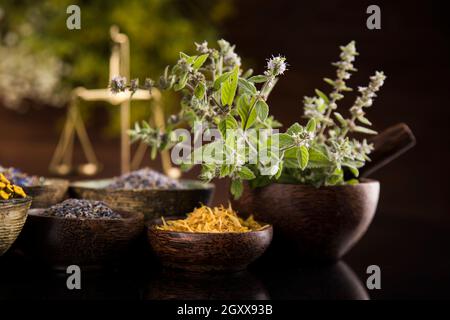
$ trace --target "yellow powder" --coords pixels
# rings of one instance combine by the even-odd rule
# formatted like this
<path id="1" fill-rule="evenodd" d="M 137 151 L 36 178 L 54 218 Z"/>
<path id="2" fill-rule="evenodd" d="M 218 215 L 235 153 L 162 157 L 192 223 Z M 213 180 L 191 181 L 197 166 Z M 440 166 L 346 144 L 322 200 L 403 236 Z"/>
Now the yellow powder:
<path id="1" fill-rule="evenodd" d="M 239 217 L 230 204 L 227 209 L 223 206 L 211 208 L 207 206 L 202 206 L 199 208 L 194 209 L 194 211 L 188 214 L 186 219 L 174 220 L 167 221 L 162 217 L 163 225 L 156 226 L 157 230 L 175 231 L 184 232 L 203 232 L 210 233 L 233 232 L 246 232 L 259 230 L 265 226 L 255 221 L 252 216 L 245 220 Z"/>

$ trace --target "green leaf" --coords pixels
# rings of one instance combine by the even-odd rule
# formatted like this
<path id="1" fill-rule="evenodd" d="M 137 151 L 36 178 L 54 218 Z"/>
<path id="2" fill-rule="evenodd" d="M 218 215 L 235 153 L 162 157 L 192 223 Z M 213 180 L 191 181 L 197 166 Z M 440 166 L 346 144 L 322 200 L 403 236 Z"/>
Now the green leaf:
<path id="1" fill-rule="evenodd" d="M 324 78 L 323 80 L 330 85 L 334 87 L 335 85 L 335 83 L 332 79 L 328 78 Z"/>
<path id="2" fill-rule="evenodd" d="M 243 192 L 243 184 L 242 180 L 238 179 L 239 180 L 232 180 L 231 185 L 231 193 L 234 197 L 234 199 L 236 199 L 240 198 Z"/>
<path id="3" fill-rule="evenodd" d="M 297 151 L 297 160 L 300 168 L 303 170 L 306 168 L 309 161 L 309 153 L 307 147 L 303 146 L 300 146 Z"/>
<path id="4" fill-rule="evenodd" d="M 279 179 L 283 171 L 284 163 L 283 161 L 280 161 L 279 165 L 279 169 L 275 176 L 275 179 Z"/>
<path id="5" fill-rule="evenodd" d="M 279 133 L 277 134 L 273 134 L 271 137 L 271 145 L 274 146 L 274 140 L 275 142 L 277 138 L 278 140 L 278 144 L 279 148 L 286 148 L 293 145 L 294 144 L 294 140 L 291 136 L 286 133 Z"/>
<path id="6" fill-rule="evenodd" d="M 249 100 L 249 96 L 244 94 L 240 96 L 237 102 L 237 110 L 239 117 L 240 115 L 242 129 L 247 118 L 250 107 Z"/>
<path id="7" fill-rule="evenodd" d="M 242 129 L 246 130 L 247 129 L 251 127 L 256 120 L 257 116 L 256 112 L 256 108 L 251 108 L 252 104 L 254 100 L 253 98 L 249 100 L 249 96 L 248 96 L 244 94 L 239 98 L 237 106 L 239 117 L 240 115 Z"/>
<path id="8" fill-rule="evenodd" d="M 223 164 L 220 169 L 220 173 L 219 177 L 221 178 L 225 177 L 229 175 L 231 171 L 231 166 L 229 165 Z"/>
<path id="9" fill-rule="evenodd" d="M 258 101 L 257 101 L 256 105 L 255 105 L 257 117 L 263 122 L 267 119 L 269 111 L 269 108 L 267 104 L 264 100 L 260 100 Z"/>
<path id="10" fill-rule="evenodd" d="M 249 114 L 243 129 L 246 130 L 252 126 L 255 122 L 257 118 L 256 108 L 253 108 L 250 110 L 250 114 Z"/>
<path id="11" fill-rule="evenodd" d="M 231 76 L 232 72 L 231 71 L 223 74 L 217 78 L 216 79 L 214 82 L 213 87 L 214 90 L 219 90 L 221 86 L 221 84 L 225 81 Z"/>
<path id="12" fill-rule="evenodd" d="M 257 91 L 256 87 L 252 83 L 245 79 L 239 78 L 238 80 L 238 84 L 241 91 L 244 93 L 251 95 L 255 95 L 257 92 Z"/>
<path id="13" fill-rule="evenodd" d="M 223 106 L 227 105 L 231 106 L 233 103 L 237 88 L 238 82 L 238 75 L 239 67 L 236 65 L 232 72 L 232 73 L 228 79 L 222 83 L 221 90 L 221 100 Z"/>
<path id="14" fill-rule="evenodd" d="M 254 76 L 248 79 L 248 81 L 255 83 L 262 83 L 266 82 L 269 78 L 269 77 L 262 75 L 258 75 Z"/>
<path id="15" fill-rule="evenodd" d="M 245 72 L 242 76 L 242 78 L 246 79 L 250 77 L 253 73 L 253 69 L 249 68 L 251 69 L 249 69 L 246 71 Z"/>
<path id="16" fill-rule="evenodd" d="M 303 128 L 300 124 L 296 123 L 295 123 L 289 127 L 286 132 L 287 133 L 290 135 L 297 134 L 303 132 Z"/>
<path id="17" fill-rule="evenodd" d="M 347 181 L 346 180 L 346 184 L 353 185 L 355 185 L 359 184 L 359 181 L 356 179 L 351 179 Z"/>
<path id="18" fill-rule="evenodd" d="M 326 184 L 329 185 L 335 185 L 340 184 L 343 180 L 344 177 L 343 170 L 339 168 L 336 168 L 332 175 L 327 178 L 326 180 Z"/>
<path id="19" fill-rule="evenodd" d="M 193 68 L 194 70 L 198 70 L 205 62 L 209 56 L 209 54 L 205 54 L 198 56 L 195 60 L 193 64 Z"/>
<path id="20" fill-rule="evenodd" d="M 336 112 L 333 113 L 337 120 L 338 120 L 342 127 L 346 127 L 347 126 L 347 122 L 340 113 Z"/>
<path id="21" fill-rule="evenodd" d="M 241 167 L 240 171 L 238 173 L 239 177 L 244 180 L 251 180 L 256 178 L 255 173 L 254 175 L 253 171 L 246 167 Z"/>
<path id="22" fill-rule="evenodd" d="M 180 55 L 179 53 L 181 59 L 183 59 L 183 58 L 187 60 L 188 58 L 189 60 L 190 56 L 182 52 L 180 52 Z"/>
<path id="23" fill-rule="evenodd" d="M 174 87 L 175 91 L 179 91 L 183 89 L 186 86 L 188 78 L 188 74 L 186 71 L 180 78 L 177 84 L 174 85 Z"/>
<path id="24" fill-rule="evenodd" d="M 227 137 L 226 136 L 226 131 L 229 130 L 233 130 L 238 128 L 238 124 L 236 120 L 233 116 L 229 115 L 222 119 L 218 127 L 221 133 L 223 138 Z"/>
<path id="25" fill-rule="evenodd" d="M 204 95 L 206 91 L 206 85 L 202 82 L 200 82 L 196 87 L 194 91 L 194 95 L 199 99 L 203 99 Z"/>
<path id="26" fill-rule="evenodd" d="M 316 95 L 323 99 L 327 105 L 328 103 L 329 105 L 329 100 L 326 94 L 321 91 L 317 89 L 315 89 L 315 91 Z"/>
<path id="27" fill-rule="evenodd" d="M 313 118 L 309 120 L 306 126 L 306 130 L 311 133 L 314 133 L 316 129 L 316 123 L 315 118 L 314 120 Z"/>
<path id="28" fill-rule="evenodd" d="M 372 124 L 367 118 L 362 115 L 357 118 L 361 123 L 362 123 L 366 125 L 371 126 Z"/>
<path id="29" fill-rule="evenodd" d="M 368 128 L 367 128 L 360 126 L 355 126 L 354 129 L 355 133 L 356 132 L 367 134 L 376 135 L 377 133 L 377 132 Z"/>
<path id="30" fill-rule="evenodd" d="M 320 150 L 316 148 L 310 148 L 309 151 L 309 158 L 308 167 L 311 168 L 317 168 L 329 166 L 331 162 L 328 158 L 325 153 L 324 153 Z"/>
<path id="31" fill-rule="evenodd" d="M 354 176 L 357 177 L 359 176 L 359 170 L 355 167 L 351 166 L 347 166 L 347 167 Z"/>

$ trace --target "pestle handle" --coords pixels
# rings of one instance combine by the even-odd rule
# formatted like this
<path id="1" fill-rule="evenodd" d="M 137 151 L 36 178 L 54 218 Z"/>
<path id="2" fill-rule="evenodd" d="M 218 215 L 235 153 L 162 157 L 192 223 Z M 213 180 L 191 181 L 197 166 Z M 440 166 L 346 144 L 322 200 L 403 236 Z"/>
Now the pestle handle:
<path id="1" fill-rule="evenodd" d="M 386 129 L 368 141 L 374 144 L 374 150 L 370 155 L 371 161 L 366 163 L 364 167 L 360 169 L 360 177 L 366 177 L 387 164 L 414 146 L 416 142 L 416 140 L 410 128 L 404 123 L 400 123 Z"/>

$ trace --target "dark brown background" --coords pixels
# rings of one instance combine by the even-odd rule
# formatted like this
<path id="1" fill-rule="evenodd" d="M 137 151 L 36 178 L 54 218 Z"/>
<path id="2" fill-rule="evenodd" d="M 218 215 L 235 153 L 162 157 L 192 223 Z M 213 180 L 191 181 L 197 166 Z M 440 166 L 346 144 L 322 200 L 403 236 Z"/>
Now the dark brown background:
<path id="1" fill-rule="evenodd" d="M 224 37 L 237 44 L 238 53 L 247 58 L 246 62 L 260 72 L 263 68 L 265 59 L 273 54 L 285 54 L 290 64 L 289 70 L 279 83 L 270 100 L 271 112 L 286 125 L 300 119 L 302 96 L 312 94 L 314 88 L 328 89 L 321 79 L 325 76 L 332 77 L 335 69 L 329 64 L 339 55 L 338 46 L 355 39 L 360 53 L 356 65 L 359 71 L 351 82 L 352 86 L 365 85 L 369 76 L 376 70 L 384 70 L 388 77 L 385 85 L 368 116 L 378 130 L 402 121 L 411 127 L 417 138 L 417 147 L 372 176 L 381 181 L 381 198 L 376 218 L 366 237 L 346 258 L 359 276 L 364 278 L 366 265 L 373 263 L 380 265 L 384 273 L 382 293 L 371 292 L 371 297 L 448 297 L 450 263 L 448 253 L 450 212 L 449 207 L 449 171 L 447 167 L 450 162 L 448 126 L 450 108 L 448 101 L 450 65 L 449 28 L 447 13 L 439 3 L 427 1 L 376 1 L 382 11 L 382 29 L 371 31 L 366 28 L 366 9 L 370 2 L 336 0 L 326 1 L 268 1 L 236 1 L 236 15 L 227 22 L 223 32 Z M 45 175 L 58 135 L 57 124 L 64 114 L 63 110 L 47 109 L 35 110 L 23 115 L 0 109 L 0 164 L 21 167 L 27 172 Z M 119 143 L 117 139 L 105 138 L 100 127 L 105 124 L 104 113 L 99 109 L 97 119 L 88 127 L 99 157 L 105 167 L 100 176 L 111 176 L 119 173 Z M 219 180 L 215 203 L 226 201 L 228 195 L 226 185 Z"/>

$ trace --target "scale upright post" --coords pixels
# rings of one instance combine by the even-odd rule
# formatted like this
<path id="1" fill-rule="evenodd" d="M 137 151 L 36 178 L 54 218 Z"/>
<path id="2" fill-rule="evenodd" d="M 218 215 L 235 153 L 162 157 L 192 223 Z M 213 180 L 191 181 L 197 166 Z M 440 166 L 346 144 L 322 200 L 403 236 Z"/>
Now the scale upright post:
<path id="1" fill-rule="evenodd" d="M 65 128 L 56 149 L 50 165 L 50 170 L 61 175 L 68 174 L 72 169 L 71 159 L 73 152 L 73 141 L 76 133 L 80 140 L 83 151 L 89 163 L 80 167 L 80 174 L 93 175 L 97 173 L 100 165 L 97 160 L 80 115 L 77 104 L 78 99 L 89 101 L 103 101 L 120 107 L 121 147 L 121 173 L 123 174 L 138 168 L 141 163 L 147 147 L 141 142 L 133 159 L 131 159 L 131 152 L 130 139 L 128 133 L 130 126 L 130 100 L 149 100 L 153 99 L 155 101 L 154 108 L 154 121 L 157 126 L 164 130 L 164 117 L 161 102 L 161 94 L 158 89 L 152 88 L 151 91 L 138 89 L 130 99 L 130 94 L 124 92 L 113 94 L 109 88 L 99 89 L 87 89 L 83 87 L 78 87 L 73 92 L 72 99 L 69 108 Z M 109 63 L 110 67 L 109 74 L 109 81 L 115 76 L 123 76 L 130 79 L 130 48 L 128 36 L 119 32 L 118 26 L 111 26 L 110 33 L 113 44 L 112 52 Z M 165 174 L 174 178 L 179 178 L 182 172 L 177 168 L 172 167 L 168 151 L 163 151 L 161 158 Z"/>

